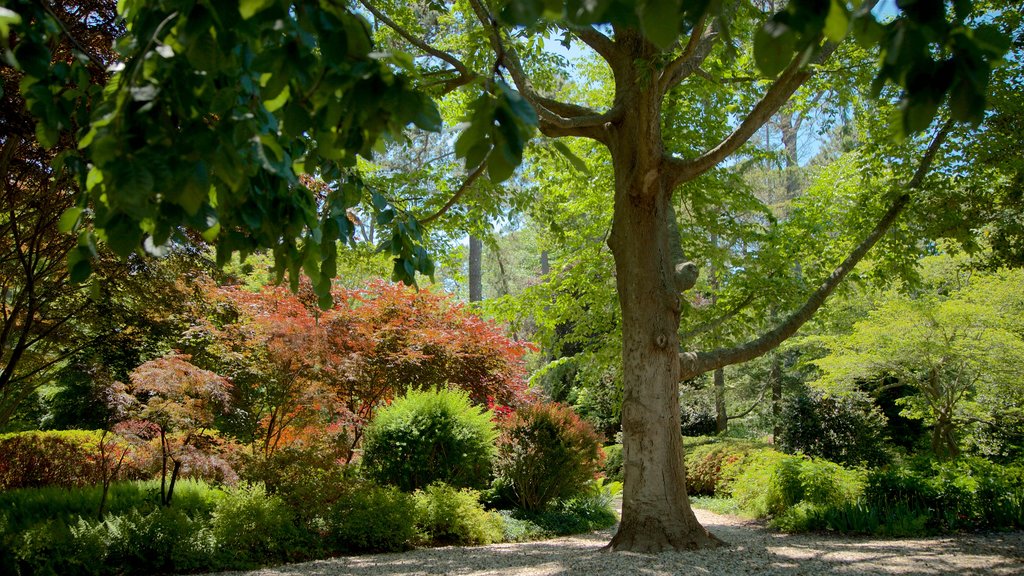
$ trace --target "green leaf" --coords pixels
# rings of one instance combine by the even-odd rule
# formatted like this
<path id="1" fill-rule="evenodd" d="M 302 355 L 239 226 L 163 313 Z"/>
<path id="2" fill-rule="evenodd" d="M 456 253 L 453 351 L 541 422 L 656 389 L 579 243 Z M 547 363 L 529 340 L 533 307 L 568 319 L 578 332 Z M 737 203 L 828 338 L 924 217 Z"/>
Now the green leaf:
<path id="1" fill-rule="evenodd" d="M 421 106 L 414 118 L 413 123 L 418 127 L 424 130 L 435 132 L 440 130 L 443 122 L 440 113 L 434 101 L 430 98 L 424 95 L 420 95 Z"/>
<path id="2" fill-rule="evenodd" d="M 585 162 L 571 151 L 567 145 L 557 139 L 552 142 L 554 149 L 563 155 L 577 171 L 589 175 L 590 173 L 589 169 Z"/>
<path id="3" fill-rule="evenodd" d="M 679 4 L 676 0 L 648 0 L 638 7 L 642 31 L 649 40 L 662 49 L 669 49 L 678 39 L 682 17 Z"/>
<path id="4" fill-rule="evenodd" d="M 72 207 L 65 210 L 58 223 L 58 230 L 63 233 L 67 233 L 71 232 L 78 222 L 83 209 L 78 207 Z"/>
<path id="5" fill-rule="evenodd" d="M 519 121 L 524 124 L 535 127 L 538 125 L 538 118 L 534 109 L 519 92 L 513 89 L 504 82 L 499 80 L 498 85 L 508 108 Z"/>
<path id="6" fill-rule="evenodd" d="M 269 7 L 274 4 L 274 0 L 240 0 L 239 5 L 239 11 L 243 19 L 247 20 L 254 16 L 257 13 Z"/>
<path id="7" fill-rule="evenodd" d="M 1001 57 L 1011 48 L 1011 40 L 1009 36 L 1005 34 L 996 26 L 989 24 L 983 24 L 972 30 L 972 36 L 975 43 L 979 48 L 997 57 Z"/>
<path id="8" fill-rule="evenodd" d="M 264 100 L 264 105 L 267 111 L 272 113 L 275 112 L 285 105 L 288 101 L 290 96 L 290 89 L 288 85 L 285 85 L 276 96 L 268 100 Z"/>
<path id="9" fill-rule="evenodd" d="M 137 222 L 124 215 L 117 215 L 103 227 L 107 243 L 115 253 L 123 258 L 127 258 L 131 254 L 138 248 L 143 238 L 144 234 Z"/>
<path id="10" fill-rule="evenodd" d="M 827 18 L 826 18 L 824 31 L 827 38 L 834 43 L 840 43 L 845 37 L 849 28 L 850 22 L 848 10 L 844 3 L 837 0 L 832 0 L 830 6 Z"/>
<path id="11" fill-rule="evenodd" d="M 908 136 L 926 130 L 930 125 L 938 110 L 939 102 L 928 98 L 918 98 L 914 99 L 905 99 L 902 106 L 904 134 Z"/>
<path id="12" fill-rule="evenodd" d="M 487 162 L 488 178 L 494 183 L 500 183 L 509 178 L 514 173 L 515 165 L 507 160 L 505 154 L 500 153 L 496 154 L 492 154 L 488 157 Z"/>
<path id="13" fill-rule="evenodd" d="M 202 232 L 202 236 L 205 241 L 211 243 L 215 241 L 219 234 L 221 229 L 221 226 L 219 222 L 215 222 L 211 227 L 206 230 Z"/>
<path id="14" fill-rule="evenodd" d="M 866 13 L 853 19 L 853 32 L 856 42 L 863 48 L 870 50 L 877 46 L 880 42 L 884 33 L 884 28 L 874 18 L 870 13 Z"/>
<path id="15" fill-rule="evenodd" d="M 72 283 L 77 284 L 82 283 L 90 277 L 92 270 L 90 261 L 87 259 L 81 259 L 73 264 L 69 264 L 70 268 L 69 273 L 69 278 Z M 69 260 L 71 255 L 76 252 L 72 252 L 69 256 Z"/>
<path id="16" fill-rule="evenodd" d="M 506 3 L 501 13 L 502 20 L 508 23 L 525 26 L 529 26 L 536 23 L 540 18 L 543 13 L 545 8 L 543 0 L 518 0 Z"/>
<path id="17" fill-rule="evenodd" d="M 754 55 L 757 66 L 766 76 L 773 77 L 785 69 L 790 62 L 795 51 L 796 42 L 795 35 L 788 26 L 775 20 L 770 20 L 756 32 L 754 40 Z"/>
<path id="18" fill-rule="evenodd" d="M 22 17 L 17 13 L 7 8 L 0 7 L 0 37 L 5 43 L 8 39 L 10 34 L 10 26 L 20 24 L 22 21 Z"/>

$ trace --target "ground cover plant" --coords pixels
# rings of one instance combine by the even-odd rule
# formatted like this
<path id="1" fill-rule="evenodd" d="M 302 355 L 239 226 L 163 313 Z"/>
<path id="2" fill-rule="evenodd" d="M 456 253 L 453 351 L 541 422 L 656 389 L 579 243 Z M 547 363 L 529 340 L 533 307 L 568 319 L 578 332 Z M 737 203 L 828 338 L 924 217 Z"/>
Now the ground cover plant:
<path id="1" fill-rule="evenodd" d="M 251 568 L 341 554 L 404 550 L 414 546 L 472 545 L 540 538 L 606 528 L 617 521 L 611 505 L 614 487 L 594 480 L 595 459 L 581 461 L 589 474 L 573 476 L 580 485 L 561 484 L 560 492 L 539 508 L 490 510 L 481 503 L 481 492 L 466 487 L 466 482 L 489 484 L 497 432 L 490 413 L 470 403 L 467 394 L 457 391 L 410 392 L 379 412 L 369 432 L 370 464 L 345 464 L 344 449 L 328 444 L 281 448 L 268 458 L 248 456 L 239 463 L 240 480 L 234 485 L 212 484 L 200 479 L 177 479 L 173 499 L 168 499 L 166 479 L 112 483 L 106 496 L 99 485 L 30 487 L 0 491 L 0 565 L 9 574 L 100 574 L 188 572 Z M 405 462 L 399 472 L 390 475 L 377 466 L 386 448 L 374 445 L 384 430 L 405 435 L 387 445 L 407 444 L 408 456 L 436 456 L 427 458 L 394 456 L 384 462 Z M 563 432 L 586 431 L 579 419 L 570 417 L 564 407 L 522 408 L 530 414 L 554 415 Z M 598 454 L 597 436 L 592 432 L 572 437 L 574 454 Z M 432 478 L 427 485 L 385 482 L 404 478 Z M 436 457 L 454 448 L 459 458 Z M 97 512 L 103 497 L 107 501 L 102 519 Z M 477 456 L 462 454 L 473 446 Z M 553 454 L 567 453 L 564 445 Z M 160 478 L 160 465 L 153 470 Z"/>

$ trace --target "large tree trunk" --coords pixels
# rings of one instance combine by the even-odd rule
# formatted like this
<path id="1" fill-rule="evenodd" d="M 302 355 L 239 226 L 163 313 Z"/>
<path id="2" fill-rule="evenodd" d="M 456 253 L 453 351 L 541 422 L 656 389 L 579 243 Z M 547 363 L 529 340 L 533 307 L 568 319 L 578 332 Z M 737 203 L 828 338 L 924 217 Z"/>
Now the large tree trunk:
<path id="1" fill-rule="evenodd" d="M 617 532 L 609 545 L 609 549 L 642 552 L 703 548 L 720 542 L 699 524 L 690 506 L 686 489 L 682 442 L 680 432 L 678 334 L 680 315 L 680 303 L 666 217 L 671 196 L 662 179 L 659 166 L 662 156 L 657 95 L 640 92 L 633 110 L 637 112 L 618 126 L 611 149 L 615 172 L 615 216 L 608 242 L 615 260 L 617 289 L 622 315 L 624 390 L 622 418 L 624 467 L 625 471 L 622 518 Z"/>

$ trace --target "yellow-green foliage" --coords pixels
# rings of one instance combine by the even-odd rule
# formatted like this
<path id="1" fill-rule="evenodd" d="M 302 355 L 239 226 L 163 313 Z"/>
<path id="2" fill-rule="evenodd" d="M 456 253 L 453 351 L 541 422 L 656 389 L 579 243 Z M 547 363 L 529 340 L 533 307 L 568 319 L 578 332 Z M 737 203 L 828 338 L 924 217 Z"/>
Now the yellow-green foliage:
<path id="1" fill-rule="evenodd" d="M 732 484 L 732 495 L 743 509 L 759 517 L 776 516 L 801 503 L 823 506 L 838 506 L 856 501 L 863 491 L 866 476 L 863 471 L 846 469 L 839 465 L 825 460 L 788 455 L 773 450 L 761 449 L 750 453 L 742 460 L 730 465 L 740 470 Z"/>
<path id="2" fill-rule="evenodd" d="M 457 489 L 441 482 L 437 482 L 428 486 L 425 490 L 417 491 L 414 496 L 418 528 L 424 541 L 432 544 L 482 545 L 501 541 L 503 537 L 503 522 L 501 516 L 494 512 L 484 510 L 479 500 L 480 493 L 470 489 Z"/>
<path id="3" fill-rule="evenodd" d="M 112 472 L 121 451 L 129 451 L 115 479 L 141 479 L 146 476 L 140 461 L 124 439 L 114 434 L 103 435 L 102 431 L 69 430 L 65 431 L 34 431 L 0 434 L 0 490 L 48 486 L 79 487 L 99 483 L 102 477 L 102 464 L 100 444 L 102 438 L 107 454 L 107 468 Z"/>

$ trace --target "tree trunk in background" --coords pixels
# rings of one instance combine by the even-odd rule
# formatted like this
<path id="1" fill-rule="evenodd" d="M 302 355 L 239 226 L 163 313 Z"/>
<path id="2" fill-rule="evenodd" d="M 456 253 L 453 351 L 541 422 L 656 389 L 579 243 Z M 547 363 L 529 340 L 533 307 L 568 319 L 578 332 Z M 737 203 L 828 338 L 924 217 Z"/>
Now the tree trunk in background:
<path id="1" fill-rule="evenodd" d="M 479 237 L 471 235 L 469 241 L 469 302 L 482 301 L 482 241 Z"/>
<path id="2" fill-rule="evenodd" d="M 728 426 L 728 419 L 725 400 L 725 381 L 724 368 L 718 368 L 713 372 L 713 376 L 715 396 L 716 420 L 716 432 L 720 434 L 726 431 Z"/>
<path id="3" fill-rule="evenodd" d="M 541 276 L 546 276 L 550 273 L 550 269 L 549 256 L 547 250 L 543 250 L 540 255 Z"/>
<path id="4" fill-rule="evenodd" d="M 781 427 L 780 425 L 782 397 L 782 360 L 781 355 L 776 352 L 771 355 L 771 367 L 769 377 L 771 382 L 772 402 L 772 426 L 773 442 L 777 442 L 780 432 Z"/>
<path id="5" fill-rule="evenodd" d="M 792 111 L 780 112 L 778 126 L 780 127 L 785 155 L 785 180 L 786 200 L 792 200 L 796 195 L 799 188 L 799 181 L 797 172 L 798 164 L 798 155 L 797 138 L 800 121 L 796 119 Z"/>

